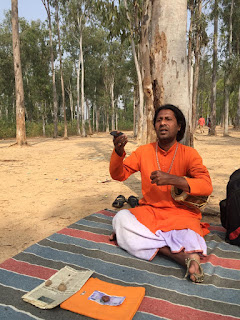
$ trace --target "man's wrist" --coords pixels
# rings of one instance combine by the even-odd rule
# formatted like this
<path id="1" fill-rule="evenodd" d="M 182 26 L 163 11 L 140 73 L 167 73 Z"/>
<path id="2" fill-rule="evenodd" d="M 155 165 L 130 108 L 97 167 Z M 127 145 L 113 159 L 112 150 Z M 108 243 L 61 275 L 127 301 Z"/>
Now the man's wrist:
<path id="1" fill-rule="evenodd" d="M 115 147 L 115 151 L 118 156 L 122 157 L 123 155 L 123 153 L 121 153 L 117 150 L 116 149 Z"/>

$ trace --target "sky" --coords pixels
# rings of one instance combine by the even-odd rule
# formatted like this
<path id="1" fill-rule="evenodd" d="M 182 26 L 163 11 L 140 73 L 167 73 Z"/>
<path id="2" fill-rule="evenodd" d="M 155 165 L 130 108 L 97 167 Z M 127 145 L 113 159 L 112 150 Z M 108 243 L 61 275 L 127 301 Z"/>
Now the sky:
<path id="1" fill-rule="evenodd" d="M 39 19 L 43 22 L 47 17 L 46 11 L 44 6 L 41 0 L 18 0 L 18 11 L 19 17 L 24 18 L 30 22 L 31 20 L 35 20 Z M 5 15 L 3 11 L 7 11 L 11 9 L 11 0 L 0 0 L 0 24 L 3 20 Z"/>

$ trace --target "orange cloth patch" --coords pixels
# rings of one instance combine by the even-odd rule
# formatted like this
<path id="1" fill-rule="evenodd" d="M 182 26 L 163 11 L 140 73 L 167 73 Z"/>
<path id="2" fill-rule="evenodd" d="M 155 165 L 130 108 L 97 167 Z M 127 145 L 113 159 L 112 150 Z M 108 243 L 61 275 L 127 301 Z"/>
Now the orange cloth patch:
<path id="1" fill-rule="evenodd" d="M 77 313 L 100 320 L 131 320 L 137 311 L 140 305 L 145 294 L 145 287 L 126 287 L 118 285 L 105 282 L 100 280 L 96 278 L 90 278 L 80 290 L 60 305 L 61 308 Z M 120 296 L 124 296 L 126 297 L 124 301 L 121 305 L 117 306 L 102 305 L 94 301 L 88 300 L 89 296 L 96 290 L 106 293 L 107 295 Z"/>

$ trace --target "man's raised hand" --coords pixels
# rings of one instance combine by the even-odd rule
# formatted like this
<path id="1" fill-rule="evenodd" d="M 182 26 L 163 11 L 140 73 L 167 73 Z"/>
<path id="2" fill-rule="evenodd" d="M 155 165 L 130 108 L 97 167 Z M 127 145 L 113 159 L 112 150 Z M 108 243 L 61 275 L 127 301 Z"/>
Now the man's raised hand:
<path id="1" fill-rule="evenodd" d="M 116 134 L 112 135 L 114 136 L 113 142 L 115 149 L 116 153 L 120 156 L 122 156 L 124 152 L 124 148 L 125 146 L 128 141 L 127 136 L 123 133 L 122 133 L 119 131 L 117 131 Z"/>

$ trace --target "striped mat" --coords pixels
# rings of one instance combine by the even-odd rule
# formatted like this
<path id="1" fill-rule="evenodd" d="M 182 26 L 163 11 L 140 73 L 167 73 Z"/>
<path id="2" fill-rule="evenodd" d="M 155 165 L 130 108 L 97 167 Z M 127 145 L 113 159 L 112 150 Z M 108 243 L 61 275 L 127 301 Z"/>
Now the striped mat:
<path id="1" fill-rule="evenodd" d="M 108 282 L 128 286 L 145 286 L 146 294 L 133 320 L 152 320 L 166 319 L 179 320 L 212 319 L 227 320 L 240 319 L 240 247 L 232 246 L 224 242 L 224 230 L 221 226 L 211 225 L 211 233 L 206 238 L 208 249 L 208 256 L 202 261 L 205 274 L 204 284 L 196 284 L 184 279 L 185 269 L 174 262 L 158 255 L 150 262 L 141 260 L 133 257 L 109 240 L 109 236 L 112 230 L 111 221 L 116 212 L 106 209 L 86 217 L 30 247 L 24 251 L 0 264 L 0 320 L 10 320 L 15 319 L 19 320 L 26 319 L 72 319 L 90 319 L 78 314 L 71 313 L 58 307 L 51 310 L 41 310 L 21 300 L 22 295 L 31 290 L 47 279 L 60 269 L 67 265 L 76 269 L 83 270 L 89 269 L 94 270 L 93 276 Z"/>

